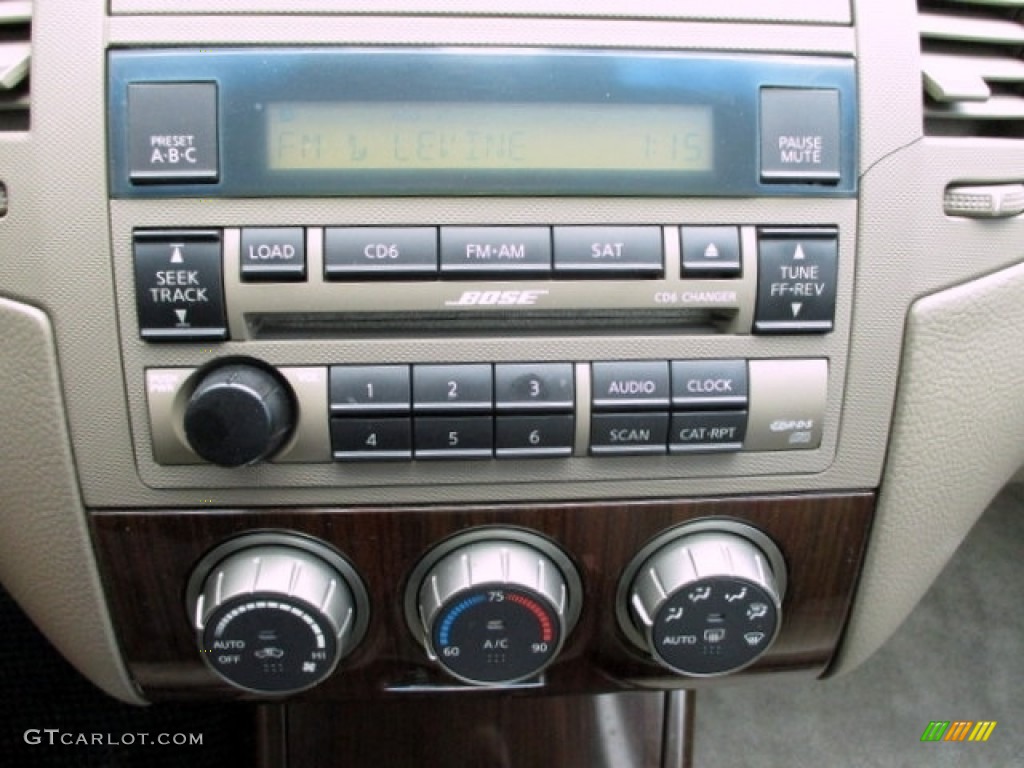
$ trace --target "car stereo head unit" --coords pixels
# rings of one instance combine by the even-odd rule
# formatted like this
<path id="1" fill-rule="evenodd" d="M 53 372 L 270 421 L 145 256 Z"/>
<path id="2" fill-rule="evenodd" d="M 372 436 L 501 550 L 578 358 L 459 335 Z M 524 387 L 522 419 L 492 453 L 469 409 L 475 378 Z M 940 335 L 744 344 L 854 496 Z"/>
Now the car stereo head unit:
<path id="1" fill-rule="evenodd" d="M 140 423 L 139 470 L 152 487 L 238 487 L 253 479 L 277 487 L 365 487 L 368 494 L 466 484 L 482 475 L 509 483 L 578 482 L 580 494 L 593 494 L 595 481 L 820 471 L 832 461 L 845 364 L 857 189 L 857 104 L 853 58 L 627 50 L 315 47 L 112 50 L 109 54 L 111 213 L 134 416 Z"/>

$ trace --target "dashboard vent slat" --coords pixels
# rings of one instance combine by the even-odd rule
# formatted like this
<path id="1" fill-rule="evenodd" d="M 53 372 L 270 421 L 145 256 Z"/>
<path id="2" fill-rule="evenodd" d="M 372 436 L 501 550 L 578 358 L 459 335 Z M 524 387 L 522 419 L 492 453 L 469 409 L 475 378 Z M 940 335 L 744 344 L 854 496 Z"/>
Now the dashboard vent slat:
<path id="1" fill-rule="evenodd" d="M 29 129 L 30 113 L 30 87 L 29 76 L 31 56 L 31 30 L 32 2 L 1 0 L 0 5 L 0 132 L 25 131 Z"/>
<path id="2" fill-rule="evenodd" d="M 935 135 L 1023 137 L 1024 133 L 1024 0 L 919 0 L 919 26 L 922 50 L 921 62 L 924 103 L 925 133 Z"/>

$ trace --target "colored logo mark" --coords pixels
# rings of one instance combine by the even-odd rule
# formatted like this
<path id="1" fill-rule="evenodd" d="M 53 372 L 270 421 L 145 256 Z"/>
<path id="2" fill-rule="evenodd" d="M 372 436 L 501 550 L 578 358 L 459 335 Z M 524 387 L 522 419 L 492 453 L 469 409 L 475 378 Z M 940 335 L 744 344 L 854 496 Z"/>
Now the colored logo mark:
<path id="1" fill-rule="evenodd" d="M 968 741 L 981 742 L 988 741 L 997 724 L 997 721 L 930 721 L 923 733 L 920 740 L 924 742 L 959 742 Z"/>

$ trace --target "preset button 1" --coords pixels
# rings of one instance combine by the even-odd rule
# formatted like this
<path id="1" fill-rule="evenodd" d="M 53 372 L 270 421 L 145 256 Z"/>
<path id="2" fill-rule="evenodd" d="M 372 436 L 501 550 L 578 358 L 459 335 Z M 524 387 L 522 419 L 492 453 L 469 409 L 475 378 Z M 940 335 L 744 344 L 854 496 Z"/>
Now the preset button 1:
<path id="1" fill-rule="evenodd" d="M 330 409 L 333 414 L 363 413 L 408 413 L 412 404 L 409 365 L 353 366 L 333 366 L 330 370 Z"/>

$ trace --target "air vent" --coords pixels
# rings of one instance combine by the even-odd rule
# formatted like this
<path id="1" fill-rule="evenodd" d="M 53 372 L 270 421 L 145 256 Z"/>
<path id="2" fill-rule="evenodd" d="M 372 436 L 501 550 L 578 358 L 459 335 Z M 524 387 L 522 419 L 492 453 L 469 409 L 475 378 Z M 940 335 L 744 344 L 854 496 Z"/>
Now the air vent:
<path id="1" fill-rule="evenodd" d="M 922 69 L 925 99 L 925 133 L 933 135 L 994 136 L 1024 137 L 1024 0 L 918 0 L 922 44 Z"/>
<path id="2" fill-rule="evenodd" d="M 0 131 L 23 131 L 29 128 L 29 69 L 31 51 L 30 43 L 32 3 L 7 0 L 0 3 Z"/>

